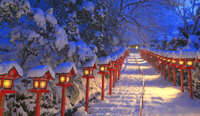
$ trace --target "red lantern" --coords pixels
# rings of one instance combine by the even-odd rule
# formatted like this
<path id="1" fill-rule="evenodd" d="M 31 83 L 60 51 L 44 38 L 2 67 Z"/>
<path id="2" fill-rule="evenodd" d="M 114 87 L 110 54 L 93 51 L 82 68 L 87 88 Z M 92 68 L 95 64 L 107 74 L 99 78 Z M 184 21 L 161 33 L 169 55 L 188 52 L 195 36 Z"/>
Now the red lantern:
<path id="1" fill-rule="evenodd" d="M 193 100 L 193 94 L 192 83 L 192 79 L 191 70 L 197 68 L 194 66 L 194 62 L 196 57 L 196 50 L 194 49 L 182 49 L 181 51 L 181 55 L 182 57 L 185 61 L 185 65 L 184 69 L 187 69 L 188 70 L 189 80 L 190 95 L 190 96 Z"/>
<path id="2" fill-rule="evenodd" d="M 61 116 L 64 116 L 65 114 L 65 109 L 66 93 L 66 87 L 73 86 L 71 83 L 71 79 L 73 75 L 76 75 L 76 68 L 74 64 L 70 62 L 64 62 L 66 63 L 62 63 L 57 66 L 54 70 L 56 74 L 57 76 L 58 74 L 59 79 L 59 83 L 55 85 L 63 87 L 62 88 L 62 95 L 61 110 Z"/>
<path id="3" fill-rule="evenodd" d="M 33 80 L 33 89 L 29 90 L 31 92 L 36 92 L 37 94 L 36 105 L 35 116 L 39 116 L 40 114 L 40 113 L 41 97 L 42 93 L 47 93 L 51 91 L 47 90 L 47 87 L 49 80 L 53 80 L 55 78 L 55 74 L 52 70 L 50 66 L 46 65 L 40 65 L 35 67 L 31 69 L 30 69 L 27 75 L 28 78 L 32 78 Z"/>
<path id="4" fill-rule="evenodd" d="M 21 68 L 18 64 L 13 61 L 8 61 L 6 62 L 1 62 L 0 65 L 0 88 L 1 86 L 0 95 L 0 104 L 1 102 L 0 109 L 0 115 L 3 116 L 3 111 L 4 107 L 5 97 L 6 93 L 12 94 L 10 93 L 15 93 L 17 92 L 11 89 L 13 89 L 13 85 L 15 80 L 15 78 L 21 78 L 23 76 L 23 72 Z"/>
<path id="5" fill-rule="evenodd" d="M 85 106 L 85 110 L 88 114 L 88 109 L 89 95 L 89 80 L 96 77 L 93 76 L 93 72 L 96 68 L 97 69 L 95 62 L 92 60 L 93 61 L 83 63 L 83 65 L 81 66 L 83 70 L 83 74 L 85 74 L 81 77 L 84 78 L 86 78 L 86 97 L 85 100 L 86 98 Z"/>

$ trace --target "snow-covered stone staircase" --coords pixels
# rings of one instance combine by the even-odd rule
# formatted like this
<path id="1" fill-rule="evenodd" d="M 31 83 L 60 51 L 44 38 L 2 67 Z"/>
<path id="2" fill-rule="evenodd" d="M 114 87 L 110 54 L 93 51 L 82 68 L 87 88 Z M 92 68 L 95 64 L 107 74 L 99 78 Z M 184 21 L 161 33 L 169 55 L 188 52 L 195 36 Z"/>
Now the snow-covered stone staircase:
<path id="1" fill-rule="evenodd" d="M 142 83 L 142 78 L 139 74 L 139 72 L 138 67 L 137 67 L 135 62 L 134 55 L 132 54 L 130 54 L 124 62 L 124 64 L 122 68 L 120 79 L 116 84 L 115 88 L 112 89 L 112 94 L 113 95 L 109 96 L 109 89 L 108 84 L 105 91 L 105 96 L 104 101 L 101 101 L 101 96 L 99 97 L 99 101 L 95 103 L 90 103 L 89 106 L 88 116 L 120 116 L 124 115 L 129 116 L 134 116 L 139 114 L 139 104 L 141 95 Z"/>

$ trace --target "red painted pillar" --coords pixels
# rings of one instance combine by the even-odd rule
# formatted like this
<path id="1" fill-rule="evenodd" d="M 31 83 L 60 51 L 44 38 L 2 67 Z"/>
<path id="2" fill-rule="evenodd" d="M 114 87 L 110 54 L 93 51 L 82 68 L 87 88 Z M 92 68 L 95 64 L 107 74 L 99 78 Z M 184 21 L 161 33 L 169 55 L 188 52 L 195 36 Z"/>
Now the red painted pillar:
<path id="1" fill-rule="evenodd" d="M 170 71 L 170 64 L 168 64 L 168 74 L 169 82 L 171 82 Z"/>
<path id="2" fill-rule="evenodd" d="M 110 82 L 109 91 L 109 95 L 112 95 L 112 70 L 110 70 Z"/>
<path id="3" fill-rule="evenodd" d="M 166 80 L 166 68 L 165 70 L 166 64 L 164 62 L 164 76 Z"/>
<path id="4" fill-rule="evenodd" d="M 35 111 L 35 116 L 40 116 L 40 111 L 41 99 L 41 95 L 42 93 L 41 92 L 37 92 L 36 106 Z"/>
<path id="5" fill-rule="evenodd" d="M 158 74 L 159 72 L 159 60 L 158 62 Z"/>
<path id="6" fill-rule="evenodd" d="M 3 93 L 0 93 L 0 116 L 3 116 L 4 105 L 5 99 L 5 95 L 7 94 Z"/>
<path id="7" fill-rule="evenodd" d="M 65 116 L 65 107 L 66 93 L 66 87 L 65 86 L 61 86 L 63 87 L 62 90 L 62 95 L 61 108 L 61 116 Z"/>
<path id="8" fill-rule="evenodd" d="M 183 70 L 181 66 L 180 68 L 180 72 L 181 84 L 181 89 L 183 93 L 184 91 L 183 78 Z"/>
<path id="9" fill-rule="evenodd" d="M 163 69 L 162 71 L 163 66 L 162 65 L 162 61 L 161 63 L 161 75 L 163 75 Z"/>
<path id="10" fill-rule="evenodd" d="M 85 110 L 88 114 L 88 109 L 89 95 L 89 78 L 90 77 L 86 78 L 86 99 L 85 103 L 86 101 L 85 106 Z"/>
<path id="11" fill-rule="evenodd" d="M 175 65 L 173 65 L 173 70 L 174 82 L 174 86 L 176 86 L 176 76 L 175 71 L 176 73 L 175 69 Z"/>
<path id="12" fill-rule="evenodd" d="M 116 70 L 114 70 L 113 73 L 113 88 L 115 88 L 115 76 Z"/>
<path id="13" fill-rule="evenodd" d="M 101 100 L 104 100 L 104 82 L 105 74 L 102 74 L 102 93 Z"/>
<path id="14" fill-rule="evenodd" d="M 117 66 L 119 66 L 118 69 L 118 81 L 119 79 L 121 70 L 120 72 L 120 64 Z"/>
<path id="15" fill-rule="evenodd" d="M 188 69 L 189 75 L 189 82 L 190 92 L 190 96 L 193 100 L 193 93 L 192 82 L 191 69 Z"/>

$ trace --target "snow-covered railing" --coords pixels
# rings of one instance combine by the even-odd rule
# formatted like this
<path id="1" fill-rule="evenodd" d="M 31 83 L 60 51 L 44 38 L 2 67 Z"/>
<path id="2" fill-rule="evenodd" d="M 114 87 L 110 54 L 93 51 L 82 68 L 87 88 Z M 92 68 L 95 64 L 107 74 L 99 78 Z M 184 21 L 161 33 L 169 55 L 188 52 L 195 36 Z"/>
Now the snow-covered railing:
<path id="1" fill-rule="evenodd" d="M 144 93 L 145 89 L 144 91 L 145 85 L 145 76 L 143 71 L 138 64 L 137 60 L 136 59 L 134 54 L 134 56 L 137 66 L 139 67 L 139 72 L 143 77 L 143 83 L 141 96 L 140 103 L 140 109 L 139 116 L 142 116 L 143 100 L 143 97 Z"/>

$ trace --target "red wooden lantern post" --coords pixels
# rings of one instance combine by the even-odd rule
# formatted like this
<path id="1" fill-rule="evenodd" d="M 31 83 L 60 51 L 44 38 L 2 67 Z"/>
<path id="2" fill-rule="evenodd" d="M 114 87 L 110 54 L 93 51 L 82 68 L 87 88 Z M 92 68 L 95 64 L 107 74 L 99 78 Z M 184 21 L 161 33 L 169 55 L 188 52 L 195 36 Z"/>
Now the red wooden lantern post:
<path id="1" fill-rule="evenodd" d="M 59 83 L 55 85 L 63 87 L 62 88 L 62 95 L 61 110 L 61 116 L 65 116 L 65 109 L 66 93 L 66 88 L 74 85 L 71 84 L 71 79 L 73 75 L 76 75 L 77 71 L 76 73 L 76 68 L 74 64 L 70 62 L 64 62 L 66 63 L 62 63 L 57 66 L 54 70 L 54 71 L 59 78 Z"/>
<path id="2" fill-rule="evenodd" d="M 172 59 L 171 62 L 170 66 L 174 67 L 173 68 L 173 74 L 174 82 L 174 86 L 176 86 L 176 72 L 175 68 L 177 65 L 178 59 Z"/>
<path id="3" fill-rule="evenodd" d="M 12 94 L 10 93 L 15 93 L 17 92 L 11 89 L 13 89 L 13 85 L 15 80 L 15 78 L 21 78 L 23 76 L 23 72 L 21 68 L 18 64 L 13 61 L 9 61 L 5 62 L 1 62 L 0 65 L 0 88 L 1 86 L 0 93 L 0 116 L 3 116 L 4 103 L 6 98 L 5 99 L 6 93 Z"/>
<path id="4" fill-rule="evenodd" d="M 159 74 L 159 64 L 160 60 L 159 51 L 157 49 L 156 54 L 156 58 L 157 64 L 156 62 L 157 66 L 157 70 Z"/>
<path id="5" fill-rule="evenodd" d="M 86 94 L 85 101 L 86 99 L 85 104 L 85 110 L 88 114 L 88 109 L 89 95 L 89 80 L 95 78 L 93 75 L 93 71 L 98 68 L 96 66 L 96 65 L 93 59 L 92 61 L 83 63 L 83 65 L 81 66 L 83 70 L 83 74 L 82 78 L 86 78 Z"/>
<path id="6" fill-rule="evenodd" d="M 29 90 L 29 92 L 35 92 L 37 93 L 36 106 L 35 112 L 35 116 L 40 116 L 40 112 L 41 98 L 42 93 L 47 93 L 51 91 L 47 90 L 48 82 L 49 80 L 53 80 L 55 78 L 55 74 L 52 70 L 50 66 L 46 65 L 39 65 L 29 70 L 27 76 L 28 78 L 32 78 L 33 80 L 33 89 Z"/>
<path id="7" fill-rule="evenodd" d="M 172 51 L 168 51 L 167 54 L 168 55 L 166 64 L 168 65 L 168 74 L 169 82 L 171 82 L 171 77 L 170 74 L 171 76 L 170 70 L 170 66 L 171 62 L 173 59 L 173 52 Z"/>
<path id="8" fill-rule="evenodd" d="M 196 50 L 194 49 L 182 49 L 181 51 L 181 55 L 182 57 L 185 61 L 185 65 L 184 69 L 187 69 L 188 70 L 189 82 L 190 96 L 193 100 L 193 92 L 192 83 L 192 79 L 191 70 L 197 68 L 194 66 L 194 62 L 196 57 Z"/>
<path id="9" fill-rule="evenodd" d="M 181 58 L 182 59 L 178 60 L 178 66 L 177 64 L 176 68 L 180 68 L 180 75 L 181 85 L 181 89 L 183 93 L 184 91 L 183 78 L 183 68 L 185 67 L 184 62 L 185 61 Z"/>
<path id="10" fill-rule="evenodd" d="M 151 51 L 150 56 L 151 64 L 153 67 L 153 53 Z"/>
<path id="11" fill-rule="evenodd" d="M 113 86 L 115 89 L 115 82 L 117 82 L 118 72 L 118 60 L 116 58 L 116 62 L 113 64 L 115 69 L 114 71 L 113 80 Z"/>
<path id="12" fill-rule="evenodd" d="M 164 71 L 164 77 L 166 80 L 166 68 L 165 70 L 166 65 L 166 61 L 167 57 L 163 57 L 163 60 L 162 58 L 164 65 L 164 69 L 163 67 Z"/>
<path id="13" fill-rule="evenodd" d="M 111 66 L 110 62 L 110 58 L 108 55 L 107 57 L 103 57 L 99 58 L 98 62 L 99 60 L 99 70 L 98 74 L 101 74 L 102 76 L 102 89 L 101 100 L 104 100 L 104 90 L 105 84 L 104 86 L 105 82 L 104 83 L 105 75 L 110 73 L 107 72 L 107 68 L 110 64 Z"/>
<path id="14" fill-rule="evenodd" d="M 177 57 L 177 53 L 180 54 L 180 51 L 173 51 L 173 60 L 171 60 L 171 62 L 170 66 L 173 66 L 173 74 L 174 82 L 174 86 L 176 86 L 176 70 L 175 69 L 178 64 L 179 60 L 178 58 L 180 57 Z M 179 54 L 178 56 L 180 56 Z M 182 70 L 182 69 L 181 68 L 181 70 Z"/>
<path id="15" fill-rule="evenodd" d="M 113 74 L 113 79 L 114 81 L 114 75 L 115 77 L 114 72 L 115 70 L 114 65 L 114 61 L 113 63 L 112 59 L 111 57 L 111 61 L 110 64 L 107 69 L 108 71 L 109 69 L 110 75 L 110 80 L 109 91 L 109 95 L 112 95 L 112 76 Z M 113 81 L 113 86 L 115 82 Z M 114 59 L 116 60 L 116 56 L 115 58 L 113 58 Z"/>

